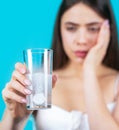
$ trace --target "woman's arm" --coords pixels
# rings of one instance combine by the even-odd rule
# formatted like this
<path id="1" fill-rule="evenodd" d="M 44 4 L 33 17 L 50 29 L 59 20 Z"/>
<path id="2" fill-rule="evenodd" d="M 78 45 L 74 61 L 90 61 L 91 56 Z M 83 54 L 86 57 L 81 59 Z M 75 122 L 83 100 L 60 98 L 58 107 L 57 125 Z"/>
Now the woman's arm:
<path id="1" fill-rule="evenodd" d="M 100 68 L 98 67 L 102 66 L 102 62 L 106 54 L 110 39 L 110 32 L 109 23 L 107 20 L 102 24 L 97 41 L 97 44 L 92 48 L 91 49 L 86 58 L 84 62 L 83 71 L 84 89 L 86 106 L 88 115 L 89 122 L 91 130 L 119 130 L 119 125 L 116 120 L 116 117 L 115 120 L 107 108 L 106 104 L 105 104 L 103 96 L 101 90 L 99 82 L 97 76 L 97 72 L 100 71 Z"/>
<path id="2" fill-rule="evenodd" d="M 118 90 L 117 89 L 118 93 L 116 99 L 116 106 L 113 113 L 112 114 L 116 122 L 119 124 L 119 89 Z M 119 88 L 119 85 L 118 87 Z"/>
<path id="3" fill-rule="evenodd" d="M 90 68 L 86 69 L 85 67 L 84 78 L 84 87 L 85 99 L 86 105 L 88 116 L 90 126 L 91 130 L 119 130 L 119 124 L 117 124 L 116 119 L 113 118 L 111 114 L 107 108 L 106 104 L 105 104 L 104 100 L 99 84 L 96 74 L 94 70 Z M 118 112 L 119 114 L 119 111 Z"/>
<path id="4" fill-rule="evenodd" d="M 31 94 L 26 92 L 27 88 L 26 87 L 28 84 L 25 83 L 26 78 L 25 76 L 26 68 L 23 64 L 19 63 L 18 62 L 15 66 L 15 70 L 13 72 L 10 82 L 8 82 L 2 92 L 2 95 L 6 105 L 6 110 L 3 116 L 2 122 L 0 124 L 0 130 L 23 130 L 23 129 L 28 118 L 32 111 L 28 111 L 26 108 L 26 95 Z"/>
<path id="5" fill-rule="evenodd" d="M 2 122 L 0 122 L 0 130 L 23 130 L 25 125 L 27 121 L 29 116 L 27 116 L 23 119 L 21 120 L 13 116 L 12 116 L 10 111 L 6 109 L 3 116 Z"/>

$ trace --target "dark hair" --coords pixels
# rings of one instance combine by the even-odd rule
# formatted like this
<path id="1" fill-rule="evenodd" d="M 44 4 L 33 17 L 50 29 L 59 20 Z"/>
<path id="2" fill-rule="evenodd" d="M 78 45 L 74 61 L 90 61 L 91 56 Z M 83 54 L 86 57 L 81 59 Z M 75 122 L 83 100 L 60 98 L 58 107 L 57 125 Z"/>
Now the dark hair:
<path id="1" fill-rule="evenodd" d="M 69 9 L 76 4 L 81 2 L 90 7 L 99 14 L 102 18 L 110 20 L 109 21 L 111 33 L 111 36 L 110 41 L 107 52 L 103 60 L 103 64 L 109 67 L 113 68 L 117 70 L 119 70 L 119 57 L 118 40 L 117 30 L 116 26 L 115 19 L 112 9 L 111 4 L 109 0 L 63 0 L 60 6 L 60 7 L 56 21 L 56 22 L 54 30 L 54 34 L 52 48 L 54 51 L 54 58 L 53 69 L 55 70 L 59 69 L 63 67 L 67 64 L 69 59 L 68 58 L 64 51 L 62 43 L 62 40 L 60 30 L 61 19 L 64 13 Z"/>

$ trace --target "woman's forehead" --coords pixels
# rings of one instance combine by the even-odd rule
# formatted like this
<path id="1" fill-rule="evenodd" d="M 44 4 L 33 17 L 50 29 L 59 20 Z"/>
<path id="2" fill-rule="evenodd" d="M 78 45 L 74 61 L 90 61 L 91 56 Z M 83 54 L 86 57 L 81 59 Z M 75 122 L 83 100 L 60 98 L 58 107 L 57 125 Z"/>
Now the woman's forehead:
<path id="1" fill-rule="evenodd" d="M 86 5 L 82 3 L 79 3 L 73 6 L 64 13 L 62 17 L 62 21 L 70 21 L 78 23 L 86 23 L 99 22 L 103 22 L 104 20 L 99 14 L 98 16 L 98 12 L 97 14 L 93 9 Z"/>

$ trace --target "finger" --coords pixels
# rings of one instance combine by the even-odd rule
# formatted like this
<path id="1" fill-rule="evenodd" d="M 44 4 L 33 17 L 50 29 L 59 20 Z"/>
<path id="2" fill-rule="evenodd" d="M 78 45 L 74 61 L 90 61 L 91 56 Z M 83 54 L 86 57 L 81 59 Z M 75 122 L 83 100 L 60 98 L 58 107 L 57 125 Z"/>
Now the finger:
<path id="1" fill-rule="evenodd" d="M 53 75 L 52 80 L 53 88 L 54 88 L 56 83 L 58 75 L 57 77 L 57 75 Z"/>
<path id="2" fill-rule="evenodd" d="M 21 74 L 25 74 L 26 72 L 26 68 L 25 64 L 24 64 L 17 62 L 15 65 L 15 69 L 21 73 Z"/>
<path id="3" fill-rule="evenodd" d="M 104 47 L 105 51 L 108 47 L 110 39 L 110 30 L 109 23 L 108 23 L 105 28 L 105 33 L 104 38 L 105 36 L 104 40 L 105 46 Z"/>
<path id="4" fill-rule="evenodd" d="M 106 20 L 102 25 L 99 35 L 96 48 L 99 49 L 105 48 L 105 50 L 108 46 L 110 37 L 109 24 L 108 20 Z"/>
<path id="5" fill-rule="evenodd" d="M 25 77 L 26 76 L 22 74 L 15 70 L 12 75 L 12 80 L 17 80 L 18 81 L 25 86 L 28 85 L 32 84 L 31 83 L 30 80 Z"/>
<path id="6" fill-rule="evenodd" d="M 9 103 L 8 101 L 11 100 L 21 103 L 26 103 L 26 99 L 23 97 L 18 95 L 12 91 L 9 91 L 6 87 L 5 90 L 4 88 L 2 92 L 3 98 L 4 100 Z"/>
<path id="7" fill-rule="evenodd" d="M 24 94 L 22 95 L 27 95 L 31 94 L 31 91 L 30 90 L 26 88 L 17 81 L 13 80 L 11 82 L 7 84 L 7 86 L 10 90 L 11 89 L 18 91 L 18 92 Z"/>

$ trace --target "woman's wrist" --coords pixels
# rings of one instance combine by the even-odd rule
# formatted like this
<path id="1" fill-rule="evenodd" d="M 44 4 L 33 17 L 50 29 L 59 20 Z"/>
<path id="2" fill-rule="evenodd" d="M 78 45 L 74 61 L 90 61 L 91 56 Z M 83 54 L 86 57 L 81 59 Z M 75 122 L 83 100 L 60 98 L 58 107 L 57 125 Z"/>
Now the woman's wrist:
<path id="1" fill-rule="evenodd" d="M 96 70 L 93 66 L 89 65 L 85 66 L 83 68 L 83 76 L 86 77 L 90 77 L 92 75 L 96 75 Z"/>
<path id="2" fill-rule="evenodd" d="M 24 118 L 21 118 L 17 116 L 14 116 L 10 110 L 8 109 L 6 109 L 6 110 L 3 117 L 2 122 L 2 128 L 12 130 L 23 130 L 24 127 L 26 123 L 29 116 L 25 116 Z M 6 122 L 8 122 L 7 124 L 6 126 Z"/>

